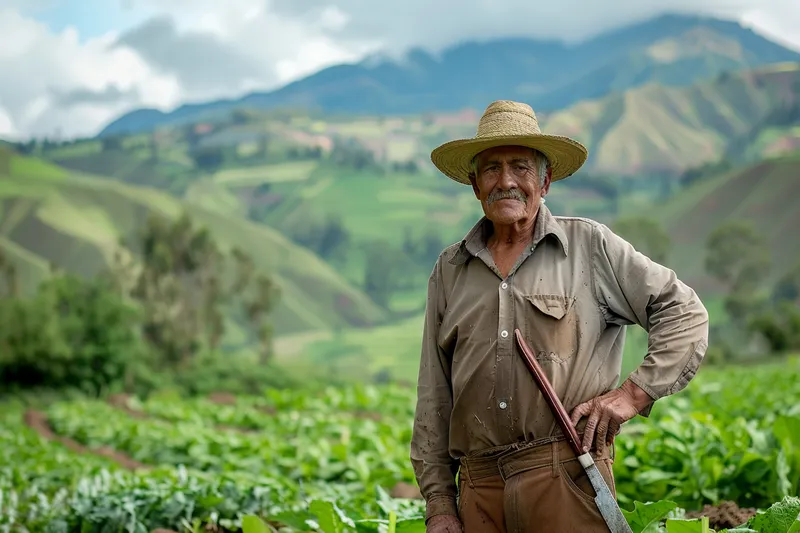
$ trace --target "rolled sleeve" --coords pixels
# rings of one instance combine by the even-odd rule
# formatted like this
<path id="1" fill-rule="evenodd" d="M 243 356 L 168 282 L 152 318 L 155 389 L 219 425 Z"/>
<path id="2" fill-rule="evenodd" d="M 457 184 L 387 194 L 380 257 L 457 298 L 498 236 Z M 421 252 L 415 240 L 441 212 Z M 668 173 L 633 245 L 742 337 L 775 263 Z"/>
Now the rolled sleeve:
<path id="1" fill-rule="evenodd" d="M 457 514 L 456 507 L 457 489 L 455 479 L 459 463 L 449 454 L 449 429 L 452 406 L 452 394 L 450 382 L 450 357 L 439 347 L 438 334 L 445 305 L 445 295 L 442 285 L 441 265 L 442 257 L 439 257 L 429 279 L 417 390 L 417 402 L 411 442 L 410 458 L 421 493 L 426 501 L 426 518 L 442 514 Z"/>
<path id="2" fill-rule="evenodd" d="M 607 322 L 621 325 L 638 324 L 648 332 L 648 351 L 642 363 L 628 378 L 645 391 L 654 401 L 683 390 L 694 377 L 706 353 L 709 327 L 707 311 L 695 291 L 679 280 L 674 271 L 651 260 L 605 226 L 600 223 L 593 234 L 593 271 L 598 302 Z M 652 403 L 640 413 L 649 417 Z"/>

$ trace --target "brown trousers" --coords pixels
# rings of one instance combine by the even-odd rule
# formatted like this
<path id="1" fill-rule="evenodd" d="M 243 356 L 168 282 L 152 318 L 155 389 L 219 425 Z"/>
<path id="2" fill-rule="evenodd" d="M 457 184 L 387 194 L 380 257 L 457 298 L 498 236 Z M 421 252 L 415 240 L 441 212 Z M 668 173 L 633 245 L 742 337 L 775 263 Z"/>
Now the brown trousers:
<path id="1" fill-rule="evenodd" d="M 589 533 L 609 531 L 594 501 L 595 493 L 589 480 L 566 440 L 533 444 L 525 448 L 495 449 L 462 459 L 459 474 L 459 488 L 458 511 L 465 533 L 532 533 L 537 532 L 560 533 L 580 532 Z M 604 457 L 592 452 L 599 471 L 616 497 L 612 468 L 613 460 L 609 452 L 603 453 Z"/>

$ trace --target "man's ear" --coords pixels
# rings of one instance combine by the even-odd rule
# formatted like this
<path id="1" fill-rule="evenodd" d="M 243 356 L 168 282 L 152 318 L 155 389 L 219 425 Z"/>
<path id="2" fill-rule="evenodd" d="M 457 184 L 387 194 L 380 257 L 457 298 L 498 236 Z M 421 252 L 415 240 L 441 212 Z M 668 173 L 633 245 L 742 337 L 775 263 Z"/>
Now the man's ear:
<path id="1" fill-rule="evenodd" d="M 470 173 L 468 177 L 472 186 L 473 191 L 476 197 L 476 198 L 480 200 L 480 192 L 478 187 L 476 183 L 476 178 L 474 174 Z"/>
<path id="2" fill-rule="evenodd" d="M 546 196 L 549 192 L 550 186 L 552 182 L 552 168 L 548 165 L 546 168 L 546 175 L 544 183 L 541 189 L 541 195 L 542 197 Z"/>

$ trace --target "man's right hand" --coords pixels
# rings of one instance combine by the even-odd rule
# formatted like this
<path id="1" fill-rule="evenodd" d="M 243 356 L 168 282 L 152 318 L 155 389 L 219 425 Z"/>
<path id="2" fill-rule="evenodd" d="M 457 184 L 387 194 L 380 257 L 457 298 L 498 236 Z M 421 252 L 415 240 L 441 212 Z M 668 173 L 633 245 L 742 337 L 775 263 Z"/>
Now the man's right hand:
<path id="1" fill-rule="evenodd" d="M 427 523 L 426 533 L 463 533 L 463 527 L 458 517 L 453 515 L 437 515 L 430 518 Z"/>

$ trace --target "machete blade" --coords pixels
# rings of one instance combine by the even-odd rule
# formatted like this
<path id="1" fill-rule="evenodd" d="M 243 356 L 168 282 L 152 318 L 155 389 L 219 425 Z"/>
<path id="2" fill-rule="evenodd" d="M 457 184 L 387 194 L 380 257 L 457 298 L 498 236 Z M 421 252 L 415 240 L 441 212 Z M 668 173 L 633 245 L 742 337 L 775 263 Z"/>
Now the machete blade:
<path id="1" fill-rule="evenodd" d="M 605 480 L 600 473 L 590 454 L 583 454 L 579 459 L 596 493 L 595 501 L 598 508 L 605 520 L 611 533 L 633 533 L 631 528 L 621 511 Z"/>

